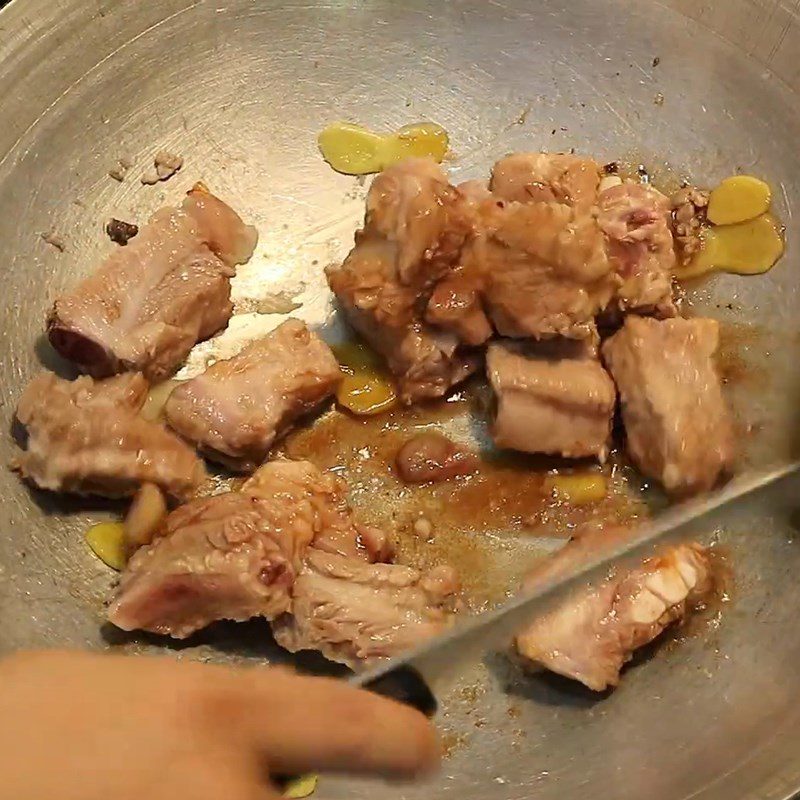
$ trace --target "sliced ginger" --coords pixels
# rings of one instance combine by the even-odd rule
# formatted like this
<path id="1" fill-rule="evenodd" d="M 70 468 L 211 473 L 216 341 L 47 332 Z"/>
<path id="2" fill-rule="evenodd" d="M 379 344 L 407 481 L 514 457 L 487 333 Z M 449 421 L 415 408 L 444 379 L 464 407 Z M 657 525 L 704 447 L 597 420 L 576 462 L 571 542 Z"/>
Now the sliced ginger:
<path id="1" fill-rule="evenodd" d="M 725 179 L 711 192 L 707 209 L 707 219 L 715 225 L 731 225 L 755 219 L 768 211 L 771 200 L 771 191 L 769 185 L 760 179 L 747 175 L 737 175 Z"/>
<path id="2" fill-rule="evenodd" d="M 677 271 L 677 277 L 683 279 L 697 277 L 715 270 L 719 270 L 739 274 L 759 274 L 768 271 L 784 253 L 784 245 L 779 224 L 771 214 L 763 214 L 755 219 L 737 224 L 717 226 L 707 229 L 704 233 L 703 247 L 689 264 Z"/>
<path id="3" fill-rule="evenodd" d="M 350 342 L 333 348 L 344 377 L 337 391 L 337 403 L 356 415 L 371 415 L 387 411 L 396 405 L 397 397 L 394 384 L 387 370 L 375 353 L 361 343 Z"/>
<path id="4" fill-rule="evenodd" d="M 89 546 L 96 556 L 102 560 L 106 565 L 120 572 L 125 567 L 127 556 L 124 527 L 121 522 L 104 522 L 93 526 L 86 531 L 85 538 Z"/>
<path id="5" fill-rule="evenodd" d="M 318 144 L 323 156 L 333 169 L 344 174 L 359 175 L 379 172 L 392 164 L 409 157 L 430 157 L 440 163 L 447 152 L 449 144 L 448 135 L 442 127 L 434 123 L 420 123 L 404 126 L 394 133 L 381 135 L 361 126 L 345 122 L 337 122 L 328 126 L 319 134 Z"/>
<path id="6" fill-rule="evenodd" d="M 182 382 L 175 379 L 169 379 L 152 387 L 142 408 L 140 414 L 149 421 L 157 421 L 162 417 L 164 407 L 172 391 Z"/>
<path id="7" fill-rule="evenodd" d="M 282 794 L 283 798 L 290 798 L 293 800 L 299 800 L 310 796 L 315 791 L 317 784 L 319 778 L 315 775 L 305 775 L 300 777 L 292 779 L 284 788 Z"/>
<path id="8" fill-rule="evenodd" d="M 556 498 L 572 505 L 584 505 L 603 500 L 607 493 L 607 481 L 604 475 L 592 472 L 549 476 L 545 480 L 545 486 L 554 494 Z"/>
<path id="9" fill-rule="evenodd" d="M 160 488 L 154 484 L 144 482 L 137 492 L 126 516 L 123 524 L 125 539 L 126 550 L 130 555 L 138 548 L 151 542 L 167 515 L 168 511 L 167 502 Z"/>

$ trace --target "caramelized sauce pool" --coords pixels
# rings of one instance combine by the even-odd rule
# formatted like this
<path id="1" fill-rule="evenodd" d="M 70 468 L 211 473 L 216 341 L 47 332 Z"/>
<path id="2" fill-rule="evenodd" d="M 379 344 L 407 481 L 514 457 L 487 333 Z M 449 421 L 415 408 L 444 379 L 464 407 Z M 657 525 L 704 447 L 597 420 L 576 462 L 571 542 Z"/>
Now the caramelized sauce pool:
<path id="1" fill-rule="evenodd" d="M 290 458 L 308 460 L 323 469 L 340 473 L 349 486 L 351 502 L 361 520 L 381 527 L 393 534 L 397 545 L 397 561 L 424 568 L 446 562 L 460 570 L 466 605 L 474 610 L 501 601 L 516 590 L 519 579 L 539 555 L 557 548 L 557 538 L 567 539 L 576 528 L 586 523 L 634 519 L 643 512 L 643 503 L 628 482 L 626 471 L 612 462 L 603 468 L 610 486 L 606 497 L 598 502 L 576 507 L 555 499 L 552 488 L 545 486 L 545 477 L 556 469 L 563 472 L 601 469 L 596 465 L 496 452 L 489 445 L 486 422 L 487 416 L 486 388 L 476 383 L 443 401 L 407 408 L 397 408 L 383 415 L 356 417 L 336 408 L 285 438 L 278 451 Z M 477 473 L 434 484 L 407 486 L 398 478 L 395 468 L 395 454 L 410 437 L 424 429 L 434 429 L 479 452 L 481 463 Z"/>

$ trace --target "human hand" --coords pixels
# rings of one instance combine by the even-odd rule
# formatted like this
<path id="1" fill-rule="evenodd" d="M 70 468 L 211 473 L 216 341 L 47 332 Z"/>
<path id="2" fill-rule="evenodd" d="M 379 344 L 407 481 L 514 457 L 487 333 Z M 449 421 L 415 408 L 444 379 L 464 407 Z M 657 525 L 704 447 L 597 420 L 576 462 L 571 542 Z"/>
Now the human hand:
<path id="1" fill-rule="evenodd" d="M 433 770 L 439 761 L 439 749 L 435 733 L 423 715 L 410 708 L 331 679 L 298 676 L 277 668 L 230 668 L 157 658 L 114 656 L 72 652 L 39 652 L 11 656 L 0 663 L 0 800 L 266 800 L 280 795 L 269 782 L 269 775 L 337 771 L 408 778 Z"/>

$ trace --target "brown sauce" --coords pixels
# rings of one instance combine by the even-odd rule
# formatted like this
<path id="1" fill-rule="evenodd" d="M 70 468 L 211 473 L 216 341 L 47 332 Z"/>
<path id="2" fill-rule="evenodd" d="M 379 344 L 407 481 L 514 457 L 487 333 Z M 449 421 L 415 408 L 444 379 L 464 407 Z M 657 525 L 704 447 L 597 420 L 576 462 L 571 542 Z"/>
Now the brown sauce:
<path id="1" fill-rule="evenodd" d="M 536 553 L 521 555 L 520 539 L 568 538 L 575 530 L 588 523 L 634 520 L 645 508 L 627 473 L 614 459 L 603 468 L 610 486 L 605 500 L 578 507 L 555 499 L 544 478 L 554 470 L 599 469 L 596 465 L 496 452 L 488 445 L 486 387 L 474 381 L 462 391 L 442 401 L 406 408 L 398 408 L 379 416 L 357 417 L 335 408 L 285 439 L 278 451 L 291 458 L 308 460 L 321 468 L 338 472 L 347 480 L 352 505 L 361 519 L 390 531 L 395 536 L 398 562 L 424 567 L 449 562 L 460 571 L 467 606 L 474 609 L 502 601 L 516 589 L 520 575 L 535 561 Z M 475 474 L 437 483 L 409 487 L 398 478 L 394 464 L 397 451 L 409 438 L 425 429 L 437 429 L 480 454 L 481 462 Z M 422 517 L 426 524 L 414 526 Z"/>

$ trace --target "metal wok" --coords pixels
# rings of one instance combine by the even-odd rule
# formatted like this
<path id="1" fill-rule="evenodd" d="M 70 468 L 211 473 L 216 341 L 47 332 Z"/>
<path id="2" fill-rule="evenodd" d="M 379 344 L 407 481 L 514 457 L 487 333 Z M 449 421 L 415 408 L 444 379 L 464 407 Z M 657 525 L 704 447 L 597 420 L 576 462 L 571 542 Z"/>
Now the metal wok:
<path id="1" fill-rule="evenodd" d="M 774 271 L 758 279 L 719 277 L 690 292 L 695 307 L 751 331 L 739 348 L 746 379 L 731 387 L 743 430 L 752 428 L 744 463 L 775 461 L 792 453 L 800 336 L 795 248 L 800 228 L 793 215 L 800 185 L 799 12 L 785 0 L 676 0 L 650 3 L 627 0 L 511 0 L 270 2 L 266 0 L 163 0 L 122 4 L 113 0 L 15 0 L 0 13 L 0 316 L 0 398 L 7 428 L 23 384 L 51 357 L 41 343 L 44 315 L 54 296 L 90 269 L 108 248 L 101 227 L 109 216 L 140 219 L 200 177 L 261 230 L 256 257 L 236 281 L 239 301 L 270 291 L 302 288 L 300 314 L 317 323 L 330 322 L 332 310 L 320 267 L 345 253 L 363 208 L 363 184 L 330 171 L 317 154 L 314 136 L 326 122 L 344 117 L 383 128 L 429 117 L 449 130 L 457 158 L 450 165 L 458 180 L 484 175 L 494 159 L 514 149 L 578 149 L 609 159 L 623 156 L 709 184 L 739 169 L 764 175 L 775 188 L 775 207 L 787 225 L 789 253 Z M 496 800 L 557 798 L 783 800 L 800 788 L 800 592 L 796 586 L 800 557 L 791 525 L 754 507 L 720 532 L 736 572 L 735 594 L 714 625 L 707 625 L 628 672 L 619 690 L 599 699 L 562 682 L 521 678 L 501 662 L 477 666 L 471 690 L 451 697 L 443 721 L 454 744 L 442 774 L 426 786 L 403 787 L 325 779 L 319 797 L 446 798 Z M 158 648 L 146 639 L 118 646 L 102 627 L 102 606 L 111 578 L 81 542 L 86 523 L 113 511 L 28 492 L 11 473 L 0 471 L 0 651 L 47 646 Z M 172 651 L 176 658 L 259 659 L 278 657 L 258 627 L 241 626 L 210 641 Z M 144 190 L 137 177 L 159 148 L 183 153 L 187 165 L 172 182 Z M 235 347 L 236 339 L 276 320 L 243 313 L 221 339 L 199 347 L 192 364 Z M 137 165 L 123 184 L 106 173 L 124 155 Z M 40 238 L 50 231 L 64 238 L 63 254 Z M 11 457 L 11 438 L 2 436 L 0 458 Z"/>

